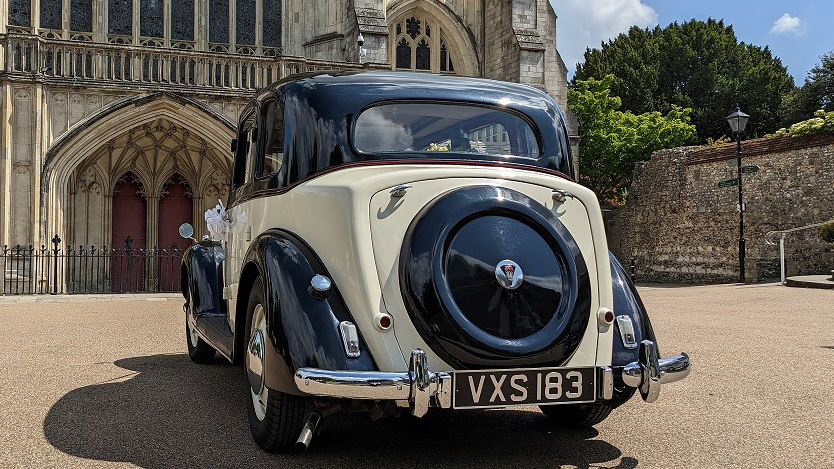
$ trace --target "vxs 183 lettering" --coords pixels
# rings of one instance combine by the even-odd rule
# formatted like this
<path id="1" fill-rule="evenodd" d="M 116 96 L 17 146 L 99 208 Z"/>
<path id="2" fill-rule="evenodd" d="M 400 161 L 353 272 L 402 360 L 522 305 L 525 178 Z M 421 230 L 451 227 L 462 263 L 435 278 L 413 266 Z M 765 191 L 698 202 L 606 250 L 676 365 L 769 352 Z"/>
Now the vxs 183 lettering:
<path id="1" fill-rule="evenodd" d="M 481 407 L 497 407 L 509 405 L 591 402 L 595 400 L 595 373 L 593 368 L 559 369 L 522 369 L 479 371 L 458 371 L 454 373 L 454 408 Z"/>

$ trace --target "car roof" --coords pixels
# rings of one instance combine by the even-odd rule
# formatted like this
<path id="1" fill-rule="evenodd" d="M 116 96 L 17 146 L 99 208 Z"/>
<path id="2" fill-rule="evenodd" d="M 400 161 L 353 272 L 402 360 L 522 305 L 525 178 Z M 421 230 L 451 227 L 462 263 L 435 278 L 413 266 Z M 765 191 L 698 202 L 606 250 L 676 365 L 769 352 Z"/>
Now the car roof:
<path id="1" fill-rule="evenodd" d="M 548 94 L 537 88 L 522 84 L 483 78 L 404 71 L 318 71 L 292 75 L 265 88 L 256 99 L 261 100 L 274 95 L 280 88 L 289 88 L 302 89 L 307 92 L 342 94 L 346 92 L 354 96 L 358 94 L 368 96 L 372 100 L 399 97 L 405 99 L 421 98 L 425 99 L 434 98 L 459 99 L 463 101 L 478 101 L 488 103 L 505 104 L 508 99 L 520 103 L 535 101 L 538 108 L 544 104 L 558 108 Z"/>
<path id="2" fill-rule="evenodd" d="M 425 72 L 376 70 L 372 71 L 354 71 L 320 71 L 295 74 L 271 85 L 267 88 L 277 88 L 288 83 L 303 83 L 310 86 L 315 86 L 319 84 L 370 85 L 384 86 L 393 82 L 400 84 L 419 87 L 474 86 L 483 87 L 493 91 L 541 97 L 543 95 L 548 96 L 542 90 L 528 85 L 484 78 L 445 74 L 437 74 Z"/>
<path id="3" fill-rule="evenodd" d="M 385 102 L 421 100 L 448 103 L 466 103 L 499 108 L 525 116 L 539 136 L 540 153 L 537 159 L 523 159 L 522 164 L 554 170 L 571 176 L 575 175 L 568 145 L 564 116 L 555 101 L 544 91 L 526 85 L 489 79 L 403 71 L 320 71 L 290 76 L 263 89 L 241 115 L 241 123 L 250 117 L 254 107 L 260 107 L 268 101 L 279 100 L 285 103 L 285 118 L 289 129 L 287 135 L 289 152 L 285 157 L 292 171 L 285 177 L 288 184 L 331 167 L 359 161 L 390 158 L 390 155 L 376 155 L 357 152 L 351 144 L 352 122 L 367 108 Z M 492 155 L 465 155 L 469 159 L 505 161 L 504 157 Z M 450 159 L 453 155 L 425 154 L 431 160 Z"/>

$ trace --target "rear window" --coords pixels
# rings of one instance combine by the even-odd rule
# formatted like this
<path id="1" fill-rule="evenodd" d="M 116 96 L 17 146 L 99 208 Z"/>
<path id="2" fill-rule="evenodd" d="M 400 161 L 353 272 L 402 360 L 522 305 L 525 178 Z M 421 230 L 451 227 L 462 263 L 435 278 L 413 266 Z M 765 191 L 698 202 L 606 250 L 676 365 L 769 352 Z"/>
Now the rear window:
<path id="1" fill-rule="evenodd" d="M 494 108 L 471 105 L 432 103 L 391 103 L 374 106 L 363 111 L 356 120 L 354 135 L 354 146 L 359 152 L 382 155 L 391 154 L 399 157 L 411 154 L 424 156 L 428 153 L 502 156 L 535 159 L 539 157 L 539 147 L 535 133 L 526 120 L 515 114 Z"/>

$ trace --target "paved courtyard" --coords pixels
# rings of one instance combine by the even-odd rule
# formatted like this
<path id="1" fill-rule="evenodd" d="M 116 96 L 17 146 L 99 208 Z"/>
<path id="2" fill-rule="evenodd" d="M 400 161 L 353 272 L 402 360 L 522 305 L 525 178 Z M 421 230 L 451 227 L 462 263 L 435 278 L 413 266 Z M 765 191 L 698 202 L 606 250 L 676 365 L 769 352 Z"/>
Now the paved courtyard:
<path id="1" fill-rule="evenodd" d="M 220 362 L 213 366 L 194 366 L 185 354 L 181 300 L 175 296 L 0 299 L 0 467 L 95 466 L 188 467 L 252 467 L 259 463 L 277 467 L 397 466 L 540 467 L 834 467 L 834 381 L 831 371 L 834 361 L 834 291 L 795 289 L 772 285 L 727 287 L 642 287 L 663 352 L 689 351 L 695 366 L 688 380 L 664 387 L 658 402 L 647 406 L 637 397 L 592 430 L 574 432 L 552 429 L 536 408 L 463 412 L 435 412 L 423 419 L 400 418 L 372 422 L 363 415 L 332 417 L 305 455 L 274 456 L 263 453 L 250 441 L 245 414 L 243 370 Z"/>

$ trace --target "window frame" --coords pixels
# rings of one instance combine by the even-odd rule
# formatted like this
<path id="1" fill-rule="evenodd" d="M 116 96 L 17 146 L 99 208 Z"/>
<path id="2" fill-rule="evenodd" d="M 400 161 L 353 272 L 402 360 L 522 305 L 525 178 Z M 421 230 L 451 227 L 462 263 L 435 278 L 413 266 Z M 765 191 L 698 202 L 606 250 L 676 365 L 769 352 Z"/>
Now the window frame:
<path id="1" fill-rule="evenodd" d="M 275 97 L 271 97 L 267 99 L 260 105 L 258 110 L 260 126 L 264 131 L 258 131 L 258 146 L 255 163 L 253 166 L 254 172 L 254 176 L 253 180 L 259 189 L 273 188 L 280 187 L 282 183 L 280 176 L 286 164 L 287 148 L 287 141 L 286 110 L 283 96 L 280 95 Z M 268 109 L 271 104 L 276 104 L 279 108 L 281 118 L 284 122 L 282 139 L 283 143 L 283 156 L 281 166 L 274 173 L 264 174 L 263 172 L 266 159 L 266 149 L 268 134 L 267 129 L 274 129 L 274 122 L 266 122 Z"/>
<path id="2" fill-rule="evenodd" d="M 355 154 L 367 157 L 376 157 L 384 159 L 395 159 L 391 155 L 402 155 L 402 152 L 371 152 L 358 149 L 355 144 L 356 128 L 362 114 L 372 108 L 382 106 L 396 104 L 432 104 L 465 106 L 483 108 L 503 112 L 521 119 L 530 129 L 533 133 L 537 147 L 537 153 L 531 157 L 516 155 L 487 155 L 493 158 L 497 157 L 502 158 L 507 157 L 508 161 L 515 160 L 537 160 L 546 155 L 541 132 L 533 120 L 525 114 L 514 109 L 494 104 L 467 101 L 424 99 L 398 99 L 378 101 L 368 104 L 356 113 L 356 118 L 352 119 L 349 135 L 349 144 L 351 149 Z M 460 156 L 462 160 L 469 159 L 478 153 L 413 151 L 406 153 L 406 159 L 421 156 L 431 159 L 444 155 Z"/>
<path id="3" fill-rule="evenodd" d="M 250 171 L 255 167 L 247 164 L 247 160 L 250 154 L 250 137 L 248 136 L 251 131 L 257 132 L 258 124 L 258 115 L 256 107 L 252 106 L 244 111 L 236 135 L 236 144 L 232 177 L 232 192 L 237 197 L 243 188 L 251 184 L 254 179 L 252 174 L 247 175 L 247 167 Z M 257 157 L 257 150 L 254 156 Z"/>

